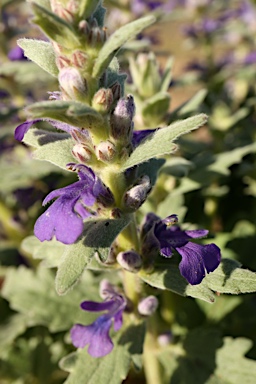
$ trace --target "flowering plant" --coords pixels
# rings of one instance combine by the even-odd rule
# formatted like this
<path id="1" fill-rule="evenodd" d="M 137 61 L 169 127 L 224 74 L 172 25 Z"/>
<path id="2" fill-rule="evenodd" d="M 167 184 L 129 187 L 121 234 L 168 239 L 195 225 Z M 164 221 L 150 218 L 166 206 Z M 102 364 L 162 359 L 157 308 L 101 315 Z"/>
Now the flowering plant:
<path id="1" fill-rule="evenodd" d="M 178 145 L 183 146 L 180 137 L 207 125 L 207 114 L 193 112 L 204 99 L 206 93 L 169 113 L 172 59 L 167 60 L 165 71 L 160 70 L 156 55 L 150 52 L 128 55 L 125 43 L 162 18 L 161 12 L 174 8 L 180 2 L 169 2 L 163 6 L 162 2 L 132 2 L 132 10 L 141 15 L 149 8 L 155 12 L 123 25 L 109 36 L 105 23 L 106 10 L 101 0 L 60 0 L 36 1 L 30 4 L 34 16 L 33 21 L 46 36 L 45 40 L 25 38 L 17 40 L 25 55 L 55 79 L 55 88 L 49 92 L 50 100 L 38 101 L 26 107 L 27 119 L 15 128 L 15 139 L 36 149 L 31 153 L 34 159 L 50 163 L 52 167 L 49 172 L 59 172 L 60 182 L 44 197 L 43 206 L 50 204 L 35 220 L 34 233 L 22 240 L 21 251 L 43 261 L 35 270 L 21 266 L 6 273 L 1 294 L 18 313 L 10 317 L 11 341 L 34 328 L 47 327 L 47 333 L 35 342 L 36 348 L 45 348 L 62 370 L 60 381 L 54 379 L 54 369 L 50 368 L 43 376 L 43 382 L 88 383 L 120 383 L 127 378 L 135 381 L 144 373 L 148 383 L 189 382 L 193 383 L 228 382 L 229 377 L 222 360 L 237 341 L 222 338 L 206 308 L 219 299 L 219 295 L 256 292 L 256 273 L 243 268 L 234 258 L 221 257 L 220 243 L 213 226 L 209 229 L 201 229 L 203 221 L 182 223 L 184 201 L 179 200 L 186 188 L 181 182 L 169 195 L 167 185 L 177 170 L 190 168 L 190 162 L 177 155 Z M 233 15 L 226 14 L 214 23 L 205 18 L 199 27 L 187 28 L 185 33 L 196 40 L 206 29 L 207 39 Z M 201 321 L 198 314 L 193 327 L 188 319 L 178 320 L 186 305 L 201 308 L 207 321 Z M 119 67 L 118 52 L 122 62 L 129 66 L 130 82 Z M 197 370 L 192 380 L 189 375 L 190 364 Z M 246 361 L 254 372 L 256 377 L 255 363 Z M 5 341 L 9 348 L 6 356 L 12 355 L 9 340 Z M 208 344 L 205 357 L 200 351 Z M 202 366 L 202 375 L 197 365 L 197 358 Z M 25 354 L 21 343 L 16 346 Z M 214 172 L 214 166 L 203 171 Z M 52 269 L 46 269 L 43 262 Z"/>

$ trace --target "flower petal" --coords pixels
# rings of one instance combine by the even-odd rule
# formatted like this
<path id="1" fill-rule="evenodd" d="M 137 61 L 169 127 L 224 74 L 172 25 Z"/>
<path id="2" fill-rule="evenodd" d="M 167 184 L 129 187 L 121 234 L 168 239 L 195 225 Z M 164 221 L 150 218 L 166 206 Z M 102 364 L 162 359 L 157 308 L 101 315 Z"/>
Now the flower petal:
<path id="1" fill-rule="evenodd" d="M 109 310 L 110 310 L 115 302 L 115 300 L 112 300 L 108 301 L 102 302 L 86 301 L 82 302 L 81 305 L 80 305 L 83 310 L 94 312 Z"/>
<path id="2" fill-rule="evenodd" d="M 14 136 L 17 141 L 22 141 L 24 137 L 24 136 L 29 129 L 33 124 L 38 122 L 42 120 L 40 119 L 34 119 L 36 120 L 28 121 L 27 121 L 19 125 L 15 130 Z"/>
<path id="3" fill-rule="evenodd" d="M 71 337 L 73 345 L 78 348 L 82 348 L 89 344 L 88 353 L 93 357 L 102 357 L 106 355 L 112 351 L 113 347 L 113 343 L 110 338 L 109 332 L 112 322 L 111 318 L 104 315 L 98 318 L 94 323 L 88 326 L 84 326 L 80 324 L 73 326 L 71 330 Z"/>
<path id="4" fill-rule="evenodd" d="M 220 260 L 220 251 L 218 247 L 213 244 L 207 245 L 201 245 L 189 242 L 184 246 L 175 248 L 179 252 L 182 257 L 182 260 L 179 266 L 180 271 L 182 275 L 190 284 L 195 285 L 200 284 L 202 280 L 205 276 L 207 272 L 211 272 L 216 269 L 219 264 Z"/>
<path id="5" fill-rule="evenodd" d="M 151 134 L 155 132 L 158 129 L 149 129 L 145 130 L 133 131 L 132 144 L 135 148 L 136 147 L 145 139 Z"/>
<path id="6" fill-rule="evenodd" d="M 61 196 L 39 217 L 35 224 L 34 231 L 36 237 L 41 241 L 48 240 L 48 241 L 52 239 L 55 234 L 57 240 L 65 244 L 73 244 L 81 234 L 83 230 L 83 223 L 82 218 L 77 215 L 74 211 L 74 206 L 78 198 L 72 199 L 66 198 L 65 196 Z"/>

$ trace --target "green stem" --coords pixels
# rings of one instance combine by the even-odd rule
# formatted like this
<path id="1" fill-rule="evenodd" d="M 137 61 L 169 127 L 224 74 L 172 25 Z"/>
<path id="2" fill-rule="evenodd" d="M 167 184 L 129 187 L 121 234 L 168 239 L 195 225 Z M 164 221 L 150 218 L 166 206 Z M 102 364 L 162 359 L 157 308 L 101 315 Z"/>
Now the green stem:
<path id="1" fill-rule="evenodd" d="M 153 315 L 148 319 L 147 326 L 148 327 L 144 347 L 144 352 L 143 356 L 144 364 L 144 368 L 146 379 L 147 384 L 162 384 L 162 376 L 159 362 L 157 358 L 157 351 L 158 347 L 157 338 L 157 334 L 156 332 L 157 326 L 156 322 L 157 318 Z"/>

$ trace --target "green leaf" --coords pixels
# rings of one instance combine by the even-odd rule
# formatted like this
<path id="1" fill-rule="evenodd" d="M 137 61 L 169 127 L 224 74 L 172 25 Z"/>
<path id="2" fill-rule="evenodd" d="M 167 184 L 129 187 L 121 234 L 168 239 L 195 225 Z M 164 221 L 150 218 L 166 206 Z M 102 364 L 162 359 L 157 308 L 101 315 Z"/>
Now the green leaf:
<path id="1" fill-rule="evenodd" d="M 1 64 L 0 71 L 0 75 L 9 76 L 13 76 L 13 79 L 17 85 L 21 85 L 24 89 L 31 88 L 31 86 L 35 87 L 35 83 L 39 87 L 42 85 L 44 88 L 47 81 L 47 84 L 51 78 L 47 73 L 40 68 L 35 63 L 26 61 L 15 61 L 13 62 L 8 62 Z"/>
<path id="2" fill-rule="evenodd" d="M 216 362 L 217 368 L 215 372 L 216 377 L 226 381 L 227 383 L 238 384 L 244 383 L 249 384 L 254 384 L 256 379 L 256 361 L 243 356 L 252 348 L 252 341 L 245 338 L 241 337 L 234 339 L 230 337 L 226 337 L 224 340 L 224 346 L 217 351 L 216 358 Z"/>
<path id="3" fill-rule="evenodd" d="M 77 351 L 76 355 L 73 353 L 63 358 L 60 363 L 61 368 L 70 372 L 71 372 L 64 384 L 81 384 L 85 383 L 96 384 L 102 383 L 121 384 L 126 377 L 129 371 L 132 359 L 134 357 L 142 353 L 142 347 L 144 338 L 145 328 L 144 323 L 139 323 L 139 324 L 122 327 L 120 331 L 113 337 L 114 347 L 111 353 L 99 359 L 91 357 L 87 352 L 87 348 Z"/>
<path id="4" fill-rule="evenodd" d="M 220 332 L 215 329 L 200 327 L 189 332 L 182 344 L 175 344 L 170 346 L 164 350 L 159 350 L 158 359 L 162 367 L 163 377 L 163 384 L 176 383 L 203 384 L 208 383 L 208 379 L 213 376 L 216 365 L 216 352 L 222 343 Z M 225 384 L 222 382 L 218 382 L 218 384 Z"/>
<path id="5" fill-rule="evenodd" d="M 156 266 L 153 272 L 149 273 L 142 271 L 138 273 L 138 276 L 144 281 L 150 285 L 157 288 L 165 290 L 166 289 L 174 292 L 180 295 L 185 296 L 189 296 L 203 300 L 212 303 L 215 301 L 215 295 L 205 282 L 205 278 L 200 285 L 190 285 L 181 275 L 178 266 L 174 261 L 174 257 L 170 260 L 162 260 L 158 261 Z"/>
<path id="6" fill-rule="evenodd" d="M 83 235 L 76 243 L 67 246 L 61 259 L 56 277 L 56 289 L 59 295 L 65 295 L 77 282 L 85 269 L 90 263 L 96 251 L 97 251 L 102 261 L 106 261 L 111 244 L 119 233 L 130 221 L 129 216 L 122 219 L 112 220 L 89 220 L 85 222 Z"/>
<path id="7" fill-rule="evenodd" d="M 26 315 L 22 314 L 15 314 L 6 320 L 6 322 L 0 325 L 0 356 L 1 356 L 6 352 L 6 348 L 11 345 L 16 338 L 20 335 L 24 333 L 27 327 L 27 319 Z"/>
<path id="8" fill-rule="evenodd" d="M 164 71 L 164 72 L 162 76 L 161 87 L 161 91 L 163 92 L 167 92 L 170 86 L 171 81 L 172 77 L 172 75 L 173 59 L 171 56 L 167 61 Z"/>
<path id="9" fill-rule="evenodd" d="M 108 66 L 111 61 L 123 44 L 128 40 L 134 37 L 144 29 L 154 23 L 156 20 L 154 16 L 148 16 L 134 21 L 128 24 L 123 26 L 111 35 L 100 51 L 94 65 L 93 72 L 93 77 L 99 77 L 104 71 Z"/>
<path id="10" fill-rule="evenodd" d="M 86 247 L 84 244 L 84 237 L 74 244 L 66 246 L 66 248 L 62 256 L 59 264 L 55 282 L 56 290 L 59 295 L 63 295 L 67 293 L 78 281 L 82 274 L 94 255 L 95 251 L 93 248 Z"/>
<path id="11" fill-rule="evenodd" d="M 65 248 L 65 245 L 61 243 L 54 239 L 50 241 L 42 242 L 34 236 L 29 236 L 22 241 L 21 245 L 21 249 L 25 254 L 30 255 L 35 259 L 39 259 L 43 260 L 41 265 L 48 268 L 57 267 Z"/>
<path id="12" fill-rule="evenodd" d="M 208 287 L 214 291 L 221 293 L 239 294 L 242 293 L 256 292 L 256 273 L 249 270 L 240 268 L 240 265 L 237 261 L 228 259 L 223 259 L 219 267 L 213 272 L 206 276 L 205 281 Z"/>
<path id="13" fill-rule="evenodd" d="M 10 161 L 10 156 L 6 157 L 3 155 L 0 161 L 1 175 L 0 192 L 7 193 L 19 188 L 24 188 L 31 187 L 31 184 L 33 181 L 48 175 L 54 171 L 55 167 L 48 163 L 42 163 L 31 159 L 27 154 L 25 149 L 23 154 L 23 148 L 19 152 L 17 147 L 17 149 L 12 155 L 13 157 Z M 17 167 L 17 161 L 20 164 Z"/>
<path id="14" fill-rule="evenodd" d="M 100 2 L 100 0 L 89 0 L 91 1 L 85 0 L 80 0 L 79 5 L 79 16 L 85 19 L 89 18 L 94 13 Z"/>
<path id="15" fill-rule="evenodd" d="M 150 160 L 144 163 L 138 165 L 138 167 L 136 170 L 136 178 L 146 175 L 150 178 L 150 182 L 152 186 L 154 185 L 157 179 L 157 176 L 158 172 L 165 162 L 165 160 L 163 159 L 150 159 Z"/>
<path id="16" fill-rule="evenodd" d="M 69 135 L 61 133 L 54 133 L 49 131 L 38 129 L 30 129 L 26 134 L 23 141 L 27 144 L 39 148 L 33 152 L 33 158 L 40 160 L 44 160 L 49 162 L 63 169 L 67 170 L 66 165 L 71 162 L 74 162 L 74 158 L 72 155 L 72 151 L 74 144 L 72 140 Z"/>
<path id="17" fill-rule="evenodd" d="M 165 92 L 159 92 L 150 98 L 146 100 L 142 109 L 142 114 L 145 120 L 145 121 L 149 121 L 153 119 L 156 123 L 157 124 L 161 122 L 163 118 L 163 117 L 168 111 L 170 103 L 171 98 L 169 94 Z"/>
<path id="18" fill-rule="evenodd" d="M 171 153 L 176 147 L 173 143 L 179 136 L 189 132 L 192 130 L 196 129 L 205 124 L 207 120 L 207 115 L 201 114 L 196 116 L 180 121 L 174 123 L 166 127 L 160 129 L 150 135 L 133 151 L 131 155 L 121 168 L 122 171 L 135 165 L 146 161 L 154 157 Z"/>
<path id="19" fill-rule="evenodd" d="M 84 127 L 85 126 L 89 127 L 93 124 L 102 123 L 102 118 L 100 114 L 88 105 L 79 102 L 73 101 L 65 101 L 58 100 L 54 101 L 44 101 L 35 103 L 31 105 L 26 110 L 34 116 L 32 117 L 45 118 L 43 117 L 50 118 L 64 122 L 73 125 L 80 127 Z"/>
<path id="20" fill-rule="evenodd" d="M 54 50 L 52 44 L 44 41 L 38 40 L 29 39 L 23 38 L 25 39 L 18 39 L 17 43 L 24 51 L 25 56 L 34 62 L 43 69 L 50 74 L 56 77 L 58 76 L 58 69 L 56 65 L 55 59 L 56 59 Z"/>
<path id="21" fill-rule="evenodd" d="M 183 177 L 188 175 L 189 171 L 194 168 L 194 164 L 190 161 L 184 158 L 175 156 L 167 160 L 165 164 L 161 169 L 161 175 L 162 173 L 166 174 L 171 175 L 177 178 L 183 178 Z"/>
<path id="22" fill-rule="evenodd" d="M 38 5 L 39 4 L 32 3 L 32 7 L 35 17 L 33 20 L 34 23 L 41 27 L 41 28 L 46 34 L 48 36 L 53 40 L 65 47 L 73 49 L 78 48 L 80 44 L 79 40 L 70 24 L 69 25 L 66 21 L 42 6 Z"/>
<path id="23" fill-rule="evenodd" d="M 173 120 L 173 116 L 182 116 L 190 113 L 193 112 L 198 109 L 204 100 L 208 92 L 208 90 L 206 89 L 201 89 L 191 98 L 185 102 L 172 112 L 171 115 L 171 116 Z"/>
<path id="24" fill-rule="evenodd" d="M 61 297 L 56 294 L 54 287 L 54 273 L 49 269 L 38 267 L 36 272 L 22 266 L 17 269 L 11 268 L 7 272 L 1 294 L 4 298 L 10 302 L 10 307 L 26 317 L 28 327 L 42 325 L 49 328 L 50 332 L 59 332 L 65 330 L 69 330 L 74 323 L 83 321 L 85 315 L 80 308 L 79 303 L 84 300 L 99 301 L 98 290 L 98 281 L 93 277 L 89 271 L 85 272 L 80 285 L 67 296 Z"/>

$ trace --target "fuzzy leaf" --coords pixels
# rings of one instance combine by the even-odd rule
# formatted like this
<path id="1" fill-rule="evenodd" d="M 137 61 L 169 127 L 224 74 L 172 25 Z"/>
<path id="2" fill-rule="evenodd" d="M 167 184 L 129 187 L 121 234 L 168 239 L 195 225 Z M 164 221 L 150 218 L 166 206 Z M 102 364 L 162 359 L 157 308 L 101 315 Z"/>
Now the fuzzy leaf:
<path id="1" fill-rule="evenodd" d="M 165 67 L 164 72 L 162 76 L 161 91 L 163 92 L 167 92 L 170 86 L 171 81 L 172 79 L 172 75 L 173 59 L 174 58 L 170 57 L 167 62 Z"/>
<path id="2" fill-rule="evenodd" d="M 254 384 L 256 376 L 256 364 L 255 360 L 251 360 L 243 356 L 252 348 L 252 341 L 241 337 L 234 339 L 230 337 L 226 337 L 224 340 L 224 346 L 217 351 L 216 358 L 217 369 L 215 371 L 215 376 L 223 380 L 228 383 L 237 384 L 245 383 L 248 384 Z"/>
<path id="3" fill-rule="evenodd" d="M 44 118 L 44 117 L 53 119 L 68 123 L 69 124 L 77 126 L 82 127 L 86 126 L 88 128 L 94 123 L 102 122 L 102 118 L 100 114 L 88 105 L 79 102 L 73 101 L 63 101 L 57 100 L 55 101 L 46 101 L 38 102 L 33 104 L 27 108 L 28 112 L 32 114 L 33 117 Z"/>
<path id="4" fill-rule="evenodd" d="M 110 246 L 118 234 L 129 222 L 128 217 L 123 219 L 111 220 L 89 220 L 85 223 L 83 235 L 76 243 L 67 246 L 62 256 L 56 277 L 56 289 L 59 295 L 65 295 L 74 285 L 79 279 L 85 269 L 90 263 L 96 251 L 98 252 L 101 259 L 105 261 L 108 255 Z"/>
<path id="5" fill-rule="evenodd" d="M 123 26 L 111 35 L 100 51 L 94 65 L 93 72 L 93 77 L 98 77 L 102 74 L 118 51 L 125 42 L 134 37 L 144 29 L 154 23 L 156 20 L 154 16 L 148 16 L 134 21 L 128 24 Z"/>
<path id="6" fill-rule="evenodd" d="M 146 121 L 148 120 L 150 122 L 151 119 L 159 119 L 159 122 L 161 122 L 163 117 L 167 112 L 169 108 L 170 100 L 170 96 L 168 93 L 164 92 L 159 92 L 150 98 L 146 100 L 142 110 L 142 114 Z"/>
<path id="7" fill-rule="evenodd" d="M 166 289 L 174 292 L 180 295 L 185 296 L 189 296 L 193 297 L 212 303 L 215 301 L 215 294 L 208 287 L 203 280 L 201 284 L 197 285 L 190 285 L 181 275 L 178 267 L 175 263 L 173 258 L 170 260 L 164 260 L 158 261 L 157 265 L 151 274 L 144 271 L 139 272 L 138 276 L 144 281 L 150 285 L 157 288 L 165 290 Z"/>
<path id="8" fill-rule="evenodd" d="M 176 147 L 173 143 L 179 136 L 189 132 L 192 130 L 196 129 L 205 124 L 207 120 L 207 115 L 202 114 L 180 121 L 174 123 L 166 127 L 160 129 L 150 135 L 133 151 L 131 155 L 121 168 L 122 171 L 135 165 L 146 161 L 154 157 L 171 153 Z"/>
<path id="9" fill-rule="evenodd" d="M 26 315 L 22 314 L 15 314 L 8 318 L 7 321 L 0 325 L 0 357 L 5 352 L 7 347 L 12 344 L 15 339 L 20 335 L 25 332 L 25 331 L 27 327 L 27 319 Z"/>
<path id="10" fill-rule="evenodd" d="M 95 384 L 102 383 L 121 384 L 126 377 L 129 371 L 132 358 L 137 355 L 142 353 L 142 348 L 145 331 L 145 327 L 143 322 L 137 323 L 139 324 L 124 327 L 112 338 L 115 345 L 111 353 L 99 359 L 91 357 L 87 352 L 87 348 L 82 349 L 63 358 L 60 363 L 61 368 L 70 372 L 71 372 L 64 384 L 71 384 L 86 383 Z"/>
<path id="11" fill-rule="evenodd" d="M 54 275 L 50 269 L 39 267 L 36 272 L 30 269 L 23 267 L 16 268 L 18 269 L 10 268 L 7 272 L 3 288 L 1 293 L 3 297 L 9 301 L 11 308 L 26 316 L 27 324 L 29 326 L 43 325 L 49 328 L 50 332 L 57 332 L 70 329 L 75 322 L 81 322 L 85 317 L 80 308 L 79 303 L 84 300 L 99 300 L 98 293 L 98 281 L 96 281 L 88 270 L 84 275 L 82 284 L 81 284 L 67 296 L 63 297 L 58 296 L 54 289 Z"/>
<path id="12" fill-rule="evenodd" d="M 56 59 L 54 50 L 52 44 L 44 41 L 31 39 L 27 39 L 20 39 L 16 42 L 24 51 L 25 56 L 34 62 L 43 69 L 50 74 L 56 77 L 58 76 L 58 69 L 56 65 L 55 59 Z"/>
<path id="13" fill-rule="evenodd" d="M 46 242 L 42 242 L 34 236 L 29 236 L 22 241 L 21 246 L 21 250 L 27 255 L 31 255 L 35 259 L 41 259 L 43 260 L 41 264 L 45 267 L 51 268 L 53 267 L 57 267 L 59 263 L 61 255 L 64 253 L 65 245 L 61 243 L 54 239 Z"/>
<path id="14" fill-rule="evenodd" d="M 79 40 L 70 24 L 69 25 L 66 21 L 42 6 L 34 3 L 33 2 L 32 7 L 35 17 L 33 20 L 34 23 L 41 27 L 41 28 L 46 34 L 48 36 L 53 40 L 67 48 L 72 48 L 70 49 L 78 48 L 80 45 Z"/>
<path id="15" fill-rule="evenodd" d="M 237 261 L 228 259 L 223 259 L 219 267 L 212 273 L 206 276 L 205 280 L 208 287 L 214 291 L 221 293 L 239 294 L 242 293 L 256 292 L 256 273 L 249 270 L 240 268 L 240 265 Z"/>
<path id="16" fill-rule="evenodd" d="M 66 165 L 71 162 L 75 162 L 71 152 L 73 148 L 74 144 L 72 140 L 69 135 L 63 134 L 53 134 L 48 131 L 39 130 L 35 129 L 31 129 L 25 136 L 24 142 L 31 145 L 34 143 L 39 146 L 37 150 L 33 152 L 33 158 L 40 160 L 44 160 L 49 162 L 63 169 L 67 170 Z"/>

